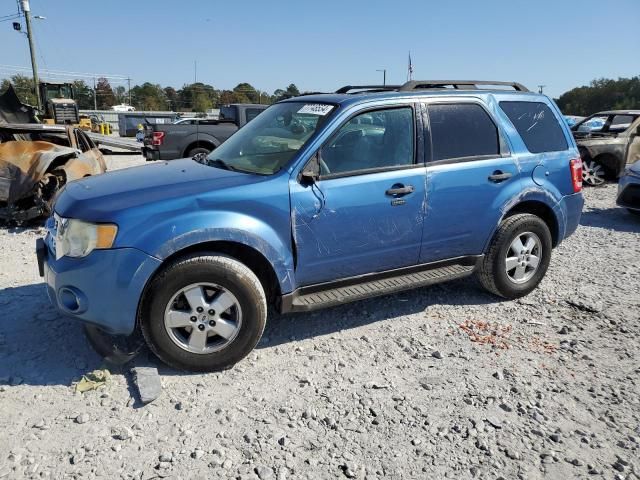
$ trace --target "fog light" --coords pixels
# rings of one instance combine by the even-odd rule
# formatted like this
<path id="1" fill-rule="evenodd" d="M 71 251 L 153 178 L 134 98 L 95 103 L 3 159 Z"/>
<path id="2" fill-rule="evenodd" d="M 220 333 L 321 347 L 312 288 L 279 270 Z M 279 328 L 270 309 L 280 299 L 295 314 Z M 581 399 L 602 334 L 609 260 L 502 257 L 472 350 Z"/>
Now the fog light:
<path id="1" fill-rule="evenodd" d="M 86 298 L 82 292 L 73 287 L 64 287 L 59 290 L 58 296 L 59 303 L 63 310 L 73 314 L 83 313 L 87 308 L 87 303 Z"/>

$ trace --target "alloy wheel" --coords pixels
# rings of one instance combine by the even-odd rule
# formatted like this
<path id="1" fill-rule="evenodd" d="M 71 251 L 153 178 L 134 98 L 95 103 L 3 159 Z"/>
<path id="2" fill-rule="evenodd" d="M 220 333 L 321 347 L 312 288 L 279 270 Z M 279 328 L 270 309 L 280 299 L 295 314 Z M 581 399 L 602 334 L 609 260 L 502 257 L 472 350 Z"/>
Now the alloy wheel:
<path id="1" fill-rule="evenodd" d="M 517 235 L 512 242 L 509 247 L 506 254 L 506 272 L 510 281 L 517 284 L 525 283 L 531 279 L 538 269 L 542 256 L 542 244 L 539 238 L 535 233 L 529 232 L 525 232 Z"/>
<path id="2" fill-rule="evenodd" d="M 602 185 L 605 181 L 605 172 L 604 167 L 595 161 L 591 160 L 583 163 L 583 182 L 589 185 L 593 186 L 597 186 Z"/>
<path id="3" fill-rule="evenodd" d="M 164 326 L 169 336 L 174 343 L 181 348 L 192 353 L 201 354 L 209 354 L 221 350 L 231 343 L 238 335 L 242 322 L 242 311 L 239 303 L 235 296 L 228 290 L 218 285 L 207 283 L 190 284 L 175 293 L 167 305 L 164 316 Z"/>

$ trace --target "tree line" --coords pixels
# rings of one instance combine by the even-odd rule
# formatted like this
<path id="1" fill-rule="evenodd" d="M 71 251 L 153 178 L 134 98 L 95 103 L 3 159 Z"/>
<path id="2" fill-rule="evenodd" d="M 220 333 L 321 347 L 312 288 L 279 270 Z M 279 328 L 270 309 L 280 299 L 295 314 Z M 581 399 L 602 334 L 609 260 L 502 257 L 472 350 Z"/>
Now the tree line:
<path id="1" fill-rule="evenodd" d="M 640 75 L 631 78 L 607 79 L 603 78 L 594 80 L 587 86 L 577 87 L 561 95 L 556 102 L 563 113 L 569 115 L 587 116 L 600 111 L 609 110 L 620 110 L 640 109 Z"/>
<path id="2" fill-rule="evenodd" d="M 106 110 L 115 104 L 129 103 L 129 95 L 133 106 L 138 110 L 166 110 L 203 112 L 209 109 L 232 103 L 252 103 L 269 104 L 301 94 L 298 88 L 294 83 L 283 89 L 278 89 L 271 93 L 260 90 L 248 83 L 240 83 L 232 89 L 217 89 L 211 85 L 200 82 L 184 85 L 179 89 L 169 86 L 165 87 L 149 82 L 134 86 L 129 93 L 123 86 L 112 87 L 107 78 L 99 78 L 96 83 L 94 99 L 94 89 L 81 79 L 73 82 L 76 94 L 76 101 L 81 109 L 94 109 L 94 102 L 99 110 Z M 587 86 L 577 87 L 566 92 L 555 100 L 564 114 L 586 116 L 599 111 L 611 109 L 640 109 L 640 75 L 631 78 L 607 79 L 595 79 Z M 31 77 L 18 74 L 4 80 L 0 85 L 0 93 L 4 91 L 11 81 L 23 103 L 33 105 L 37 103 Z"/>
<path id="3" fill-rule="evenodd" d="M 179 89 L 169 86 L 165 87 L 148 82 L 133 86 L 129 93 L 124 86 L 112 87 L 107 78 L 99 78 L 96 82 L 95 90 L 83 80 L 72 81 L 79 109 L 91 110 L 95 107 L 99 110 L 107 110 L 118 104 L 129 104 L 129 97 L 132 104 L 137 110 L 158 111 L 168 110 L 201 112 L 224 105 L 234 103 L 246 103 L 271 104 L 284 99 L 300 95 L 298 87 L 293 83 L 283 89 L 277 89 L 272 93 L 260 90 L 248 83 L 240 83 L 232 89 L 217 89 L 211 85 L 200 82 L 184 85 Z M 0 83 L 0 93 L 4 92 L 8 87 L 12 83 L 21 101 L 30 105 L 37 105 L 34 86 L 32 77 L 16 74 Z"/>

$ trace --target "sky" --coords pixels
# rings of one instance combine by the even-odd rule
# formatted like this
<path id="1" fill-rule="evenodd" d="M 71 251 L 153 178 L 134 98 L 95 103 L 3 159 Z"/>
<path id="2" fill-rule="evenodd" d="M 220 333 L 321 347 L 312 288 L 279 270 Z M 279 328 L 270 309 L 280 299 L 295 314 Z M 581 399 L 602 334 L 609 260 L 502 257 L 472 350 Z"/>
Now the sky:
<path id="1" fill-rule="evenodd" d="M 332 91 L 343 85 L 382 83 L 382 69 L 387 69 L 387 84 L 403 83 L 407 78 L 408 55 L 411 51 L 415 79 L 461 79 L 518 81 L 532 90 L 543 84 L 545 93 L 555 98 L 571 88 L 588 84 L 594 78 L 630 77 L 640 74 L 640 0 L 549 0 L 421 1 L 333 0 L 311 1 L 125 0 L 90 1 L 70 0 L 31 0 L 32 14 L 47 17 L 33 20 L 39 68 L 53 70 L 130 76 L 133 85 L 147 81 L 177 87 L 194 81 L 194 65 L 197 61 L 197 80 L 223 90 L 245 81 L 267 92 L 295 83 L 301 91 Z M 10 22 L 1 18 L 17 12 L 16 0 L 0 0 L 0 79 L 12 72 L 7 66 L 30 67 L 27 37 L 13 30 Z"/>

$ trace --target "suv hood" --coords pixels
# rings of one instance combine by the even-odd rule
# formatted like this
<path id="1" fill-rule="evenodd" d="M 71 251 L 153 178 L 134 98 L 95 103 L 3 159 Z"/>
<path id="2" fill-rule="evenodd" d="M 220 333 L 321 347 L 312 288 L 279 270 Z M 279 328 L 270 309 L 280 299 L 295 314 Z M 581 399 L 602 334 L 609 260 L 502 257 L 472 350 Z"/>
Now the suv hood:
<path id="1" fill-rule="evenodd" d="M 69 183 L 60 194 L 55 204 L 54 211 L 64 217 L 81 219 L 89 221 L 111 221 L 118 217 L 119 212 L 141 206 L 208 194 L 221 189 L 264 181 L 268 177 L 231 171 L 204 165 L 190 159 L 183 159 L 160 163 L 156 162 L 151 164 L 115 171 Z"/>

